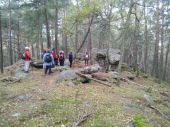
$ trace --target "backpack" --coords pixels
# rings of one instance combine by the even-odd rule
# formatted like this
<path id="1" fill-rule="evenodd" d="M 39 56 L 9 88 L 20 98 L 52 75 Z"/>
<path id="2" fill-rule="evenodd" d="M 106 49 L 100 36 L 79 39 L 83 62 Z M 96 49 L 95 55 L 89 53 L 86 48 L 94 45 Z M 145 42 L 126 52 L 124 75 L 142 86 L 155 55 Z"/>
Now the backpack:
<path id="1" fill-rule="evenodd" d="M 50 63 L 52 62 L 52 58 L 50 54 L 47 54 L 45 57 L 45 62 Z"/>

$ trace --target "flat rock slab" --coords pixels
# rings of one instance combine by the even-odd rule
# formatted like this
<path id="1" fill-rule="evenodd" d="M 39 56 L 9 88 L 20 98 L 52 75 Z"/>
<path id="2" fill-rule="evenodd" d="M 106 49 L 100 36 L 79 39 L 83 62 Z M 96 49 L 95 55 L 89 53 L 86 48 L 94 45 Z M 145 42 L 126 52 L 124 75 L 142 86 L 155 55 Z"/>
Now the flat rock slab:
<path id="1" fill-rule="evenodd" d="M 73 80 L 77 79 L 77 75 L 76 75 L 75 71 L 71 70 L 64 70 L 66 71 L 62 71 L 57 77 L 57 82 L 61 82 L 65 80 Z"/>
<path id="2" fill-rule="evenodd" d="M 25 73 L 22 69 L 18 69 L 17 71 L 16 69 L 15 77 L 22 79 L 26 77 L 28 74 L 29 73 Z"/>

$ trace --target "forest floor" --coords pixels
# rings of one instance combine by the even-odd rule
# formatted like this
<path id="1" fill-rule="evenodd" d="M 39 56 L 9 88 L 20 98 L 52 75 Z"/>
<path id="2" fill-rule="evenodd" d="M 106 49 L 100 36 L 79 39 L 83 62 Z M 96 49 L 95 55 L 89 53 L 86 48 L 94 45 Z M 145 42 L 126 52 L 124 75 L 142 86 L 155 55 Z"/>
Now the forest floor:
<path id="1" fill-rule="evenodd" d="M 137 127 L 170 127 L 170 122 L 166 119 L 160 114 L 153 109 L 144 104 L 144 95 L 149 95 L 153 100 L 156 107 L 163 113 L 170 118 L 170 84 L 158 84 L 154 82 L 154 79 L 150 78 L 144 78 L 140 76 L 133 81 L 141 85 L 133 83 L 121 82 L 121 84 L 118 88 L 115 84 L 111 88 L 92 81 L 90 83 L 82 84 L 83 83 L 74 84 L 74 82 L 68 80 L 60 83 L 56 83 L 57 76 L 60 72 L 56 71 L 50 75 L 44 75 L 44 71 L 41 69 L 33 69 L 25 78 L 18 82 L 11 84 L 7 84 L 4 82 L 0 82 L 0 127 L 66 127 L 64 126 L 71 127 L 78 125 L 85 127 L 126 127 L 130 125 L 130 121 L 133 121 Z M 7 75 L 0 75 L 0 79 L 1 78 Z"/>

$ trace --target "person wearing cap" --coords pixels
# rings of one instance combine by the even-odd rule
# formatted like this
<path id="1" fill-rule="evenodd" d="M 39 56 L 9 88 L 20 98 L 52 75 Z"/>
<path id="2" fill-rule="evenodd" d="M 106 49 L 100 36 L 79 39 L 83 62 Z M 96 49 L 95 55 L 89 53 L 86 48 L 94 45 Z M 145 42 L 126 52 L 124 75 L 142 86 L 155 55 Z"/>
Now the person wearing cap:
<path id="1" fill-rule="evenodd" d="M 25 47 L 24 56 L 24 70 L 27 74 L 29 72 L 29 68 L 30 64 L 31 56 L 29 49 L 29 47 Z"/>

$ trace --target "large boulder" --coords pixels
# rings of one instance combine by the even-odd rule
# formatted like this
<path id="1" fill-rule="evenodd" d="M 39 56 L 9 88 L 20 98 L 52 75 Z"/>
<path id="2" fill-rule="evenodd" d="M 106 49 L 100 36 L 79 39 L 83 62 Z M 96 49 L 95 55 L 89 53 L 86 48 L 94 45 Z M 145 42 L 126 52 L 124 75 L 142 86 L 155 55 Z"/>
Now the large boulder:
<path id="1" fill-rule="evenodd" d="M 110 65 L 111 69 L 112 70 L 118 69 L 117 68 L 121 57 L 120 53 L 120 50 L 119 49 L 115 49 L 109 48 L 111 49 L 106 49 L 98 50 L 95 56 L 95 59 L 99 65 L 103 68 L 107 68 L 107 70 Z"/>
<path id="2" fill-rule="evenodd" d="M 34 60 L 31 62 L 31 66 L 32 66 L 38 69 L 42 69 L 43 68 L 43 64 L 42 60 Z"/>
<path id="3" fill-rule="evenodd" d="M 97 72 L 102 68 L 97 64 L 95 64 L 93 65 L 85 67 L 83 70 L 80 71 L 84 74 L 92 74 Z"/>
<path id="4" fill-rule="evenodd" d="M 108 59 L 110 64 L 113 65 L 118 65 L 121 57 L 120 52 L 120 50 L 116 49 L 109 49 L 108 54 Z"/>
<path id="5" fill-rule="evenodd" d="M 71 70 L 65 70 L 67 71 L 63 71 L 58 75 L 57 80 L 59 82 L 61 82 L 65 80 L 73 80 L 77 79 L 77 75 L 76 75 L 75 71 Z"/>

